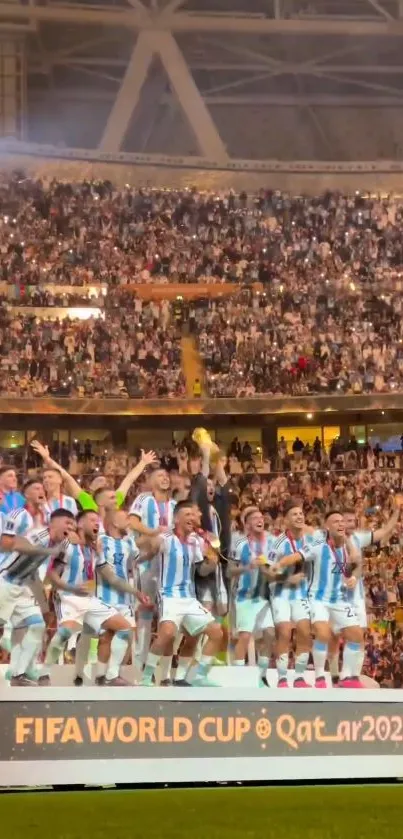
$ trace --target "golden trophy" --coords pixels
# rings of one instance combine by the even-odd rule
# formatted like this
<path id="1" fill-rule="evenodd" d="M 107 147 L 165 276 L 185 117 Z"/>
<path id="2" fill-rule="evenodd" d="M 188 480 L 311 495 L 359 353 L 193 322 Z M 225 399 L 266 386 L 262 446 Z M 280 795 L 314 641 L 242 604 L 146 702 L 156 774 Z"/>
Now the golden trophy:
<path id="1" fill-rule="evenodd" d="M 209 446 L 210 450 L 210 463 L 215 464 L 220 460 L 221 456 L 221 452 L 218 445 L 212 441 L 211 437 L 209 433 L 206 429 L 202 428 L 196 428 L 192 434 L 192 440 L 197 443 L 198 447 L 205 447 Z"/>

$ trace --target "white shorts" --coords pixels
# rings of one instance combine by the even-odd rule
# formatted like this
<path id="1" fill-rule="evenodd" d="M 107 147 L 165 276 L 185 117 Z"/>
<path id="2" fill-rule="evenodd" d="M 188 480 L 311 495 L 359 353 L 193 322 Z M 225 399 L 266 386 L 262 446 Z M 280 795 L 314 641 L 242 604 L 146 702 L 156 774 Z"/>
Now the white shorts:
<path id="1" fill-rule="evenodd" d="M 126 604 L 118 604 L 113 607 L 117 613 L 126 619 L 132 628 L 135 628 L 136 622 L 133 608 Z"/>
<path id="2" fill-rule="evenodd" d="M 141 592 L 149 597 L 154 604 L 157 599 L 159 580 L 159 565 L 160 561 L 158 557 L 154 559 L 143 563 L 139 563 L 137 567 L 138 575 L 137 582 L 138 588 Z"/>
<path id="3" fill-rule="evenodd" d="M 312 600 L 310 601 L 311 611 L 311 620 L 312 624 L 319 622 L 329 623 L 332 629 L 336 634 L 346 628 L 359 626 L 359 622 L 353 605 L 347 602 L 341 601 L 337 603 L 331 604 L 327 602 Z"/>
<path id="4" fill-rule="evenodd" d="M 280 596 L 272 597 L 271 604 L 274 622 L 275 626 L 282 623 L 292 623 L 297 624 L 302 621 L 310 621 L 310 604 L 308 598 L 304 599 L 300 599 L 290 600 Z"/>
<path id="5" fill-rule="evenodd" d="M 266 600 L 262 598 L 258 600 L 248 600 L 235 602 L 235 633 L 247 632 L 257 637 L 261 636 L 265 630 L 274 628 L 273 616 L 270 603 Z"/>
<path id="6" fill-rule="evenodd" d="M 9 583 L 0 577 L 0 624 L 10 623 L 13 628 L 23 627 L 26 621 L 33 617 L 39 618 L 43 621 L 42 613 L 31 592 L 28 587 Z"/>
<path id="7" fill-rule="evenodd" d="M 160 597 L 160 607 L 159 622 L 173 622 L 179 631 L 182 627 L 189 635 L 194 636 L 202 633 L 206 626 L 214 622 L 214 619 L 210 612 L 195 598 L 174 598 Z"/>
<path id="8" fill-rule="evenodd" d="M 368 625 L 368 622 L 366 610 L 366 605 L 364 601 L 360 601 L 353 604 L 353 607 L 355 611 L 356 615 L 358 619 L 359 625 L 362 629 L 367 629 Z"/>
<path id="9" fill-rule="evenodd" d="M 71 594 L 58 593 L 55 599 L 55 607 L 58 624 L 59 625 L 69 622 L 77 623 L 81 628 L 85 622 L 94 632 L 98 634 L 104 623 L 109 619 L 117 614 L 117 610 L 113 607 L 107 605 L 94 596 L 88 596 L 82 597 Z"/>

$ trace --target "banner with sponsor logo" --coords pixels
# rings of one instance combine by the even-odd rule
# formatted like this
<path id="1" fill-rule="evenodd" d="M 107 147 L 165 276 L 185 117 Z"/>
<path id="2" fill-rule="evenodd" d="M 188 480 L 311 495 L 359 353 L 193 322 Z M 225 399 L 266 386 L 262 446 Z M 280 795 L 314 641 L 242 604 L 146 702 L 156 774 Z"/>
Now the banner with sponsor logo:
<path id="1" fill-rule="evenodd" d="M 403 774 L 403 706 L 401 702 L 270 702 L 263 699 L 259 701 L 150 701 L 118 699 L 79 701 L 0 701 L 0 787 L 16 783 L 39 783 L 138 782 L 147 780 L 184 782 L 195 780 L 249 779 L 251 768 L 244 775 L 244 768 L 258 760 L 259 770 L 253 770 L 253 776 L 266 781 L 279 775 L 275 759 L 280 759 L 287 770 L 285 777 L 316 777 L 311 761 L 321 761 L 322 778 L 341 777 L 333 768 L 342 760 L 346 777 L 350 777 L 350 758 L 360 758 L 365 776 L 393 776 L 395 769 Z M 290 768 L 297 758 L 303 758 L 304 772 Z M 62 779 L 59 779 L 59 765 L 63 765 Z M 221 769 L 225 763 L 227 767 L 226 775 Z M 31 775 L 23 770 L 31 767 Z"/>

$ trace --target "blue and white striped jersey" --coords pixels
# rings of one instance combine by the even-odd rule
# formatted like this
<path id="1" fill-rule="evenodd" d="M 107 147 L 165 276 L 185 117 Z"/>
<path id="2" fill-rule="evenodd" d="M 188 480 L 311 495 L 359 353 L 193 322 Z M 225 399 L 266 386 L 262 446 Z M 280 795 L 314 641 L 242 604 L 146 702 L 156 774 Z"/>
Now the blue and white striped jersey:
<path id="1" fill-rule="evenodd" d="M 286 556 L 290 556 L 298 551 L 323 540 L 316 538 L 316 534 L 304 534 L 301 538 L 295 539 L 290 532 L 284 532 L 276 539 L 270 556 L 270 560 L 276 563 Z M 284 577 L 284 581 L 278 581 L 274 583 L 270 583 L 270 592 L 273 597 L 279 597 L 291 601 L 305 599 L 308 597 L 308 579 L 306 578 L 299 584 L 295 586 L 287 586 L 287 579 L 297 571 L 296 567 L 291 567 L 285 570 Z"/>
<path id="2" fill-rule="evenodd" d="M 17 585 L 23 585 L 29 580 L 34 578 L 44 565 L 45 574 L 48 560 L 48 556 L 29 556 L 18 551 L 8 552 L 0 552 L 0 575 L 7 581 Z M 48 527 L 42 528 L 33 528 L 24 534 L 26 539 L 32 544 L 49 548 L 50 542 L 50 537 Z"/>
<path id="3" fill-rule="evenodd" d="M 130 535 L 120 539 L 104 534 L 99 538 L 99 564 L 97 564 L 97 568 L 101 567 L 106 564 L 110 565 L 116 576 L 125 581 L 133 583 L 134 571 L 134 563 L 139 557 L 140 553 L 133 536 Z M 97 575 L 97 581 L 96 594 L 98 598 L 109 605 L 132 605 L 133 597 L 127 592 L 121 592 L 112 587 L 108 581 L 103 579 L 101 575 Z"/>
<path id="4" fill-rule="evenodd" d="M 56 564 L 59 575 L 63 581 L 72 586 L 78 586 L 88 582 L 95 581 L 96 568 L 106 563 L 106 560 L 101 558 L 97 551 L 94 548 L 87 545 L 68 543 L 67 547 L 62 557 L 57 559 Z M 64 592 L 60 591 L 58 594 L 63 597 Z"/>
<path id="5" fill-rule="evenodd" d="M 312 599 L 322 601 L 331 604 L 347 601 L 347 590 L 344 584 L 344 575 L 343 571 L 348 558 L 345 547 L 335 547 L 329 544 L 329 540 L 307 546 L 305 553 L 306 561 L 312 563 L 312 571 L 311 582 L 309 588 L 309 594 Z"/>
<path id="6" fill-rule="evenodd" d="M 162 597 L 171 598 L 195 598 L 195 566 L 204 561 L 202 550 L 202 542 L 195 534 L 191 534 L 185 543 L 180 540 L 176 534 L 172 533 L 163 536 L 160 558 L 160 575 L 159 592 Z"/>
<path id="7" fill-rule="evenodd" d="M 58 509 L 65 509 L 72 513 L 75 516 L 77 516 L 78 510 L 76 502 L 74 498 L 68 495 L 60 494 L 59 497 L 48 500 L 44 506 L 44 508 L 49 516 L 53 512 Z"/>
<path id="8" fill-rule="evenodd" d="M 166 527 L 169 531 L 173 526 L 173 516 L 176 504 L 172 498 L 165 502 L 158 502 L 152 494 L 142 493 L 134 501 L 128 514 L 137 516 L 144 525 L 152 529 L 156 529 L 159 527 Z"/>
<path id="9" fill-rule="evenodd" d="M 3 535 L 13 536 L 17 535 L 21 536 L 26 534 L 30 530 L 34 528 L 35 524 L 32 515 L 24 508 L 20 508 L 8 514 L 5 518 L 3 530 Z"/>
<path id="10" fill-rule="evenodd" d="M 257 540 L 250 538 L 249 539 L 241 533 L 237 541 L 234 537 L 232 543 L 232 557 L 234 561 L 245 567 L 258 558 L 264 556 L 266 560 L 266 564 L 271 564 L 270 557 L 272 551 L 275 538 L 271 533 L 264 531 L 261 538 Z M 257 569 L 247 570 L 235 580 L 234 593 L 235 601 L 242 602 L 246 600 L 254 600 L 266 597 L 267 589 L 267 580 L 258 567 Z"/>

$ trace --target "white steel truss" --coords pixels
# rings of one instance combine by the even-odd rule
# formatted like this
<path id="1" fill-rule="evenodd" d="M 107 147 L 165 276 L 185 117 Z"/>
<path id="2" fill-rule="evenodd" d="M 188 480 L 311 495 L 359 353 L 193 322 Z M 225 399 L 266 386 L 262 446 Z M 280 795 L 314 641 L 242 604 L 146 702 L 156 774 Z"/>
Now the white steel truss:
<path id="1" fill-rule="evenodd" d="M 225 160 L 228 156 L 225 147 L 215 126 L 212 118 L 191 74 L 181 51 L 172 35 L 167 32 L 142 31 L 139 35 L 113 107 L 109 116 L 100 145 L 102 151 L 116 152 L 120 149 L 134 110 L 137 104 L 154 55 L 158 54 L 184 114 L 187 118 L 196 138 L 201 156 L 218 160 Z"/>
<path id="2" fill-rule="evenodd" d="M 128 8 L 105 7 L 65 3 L 55 5 L 19 4 L 0 2 L 0 21 L 61 22 L 105 26 L 112 26 L 140 30 L 159 30 L 175 32 L 212 32 L 267 35 L 268 34 L 326 34 L 352 36 L 403 35 L 403 22 L 400 17 L 393 18 L 389 15 L 379 15 L 379 19 L 309 17 L 268 17 L 258 14 L 232 15 L 194 14 L 179 11 L 175 13 L 165 10 L 156 13 L 151 13 L 137 1 L 136 7 Z M 374 0 L 375 5 L 380 8 L 380 4 Z"/>
<path id="3" fill-rule="evenodd" d="M 138 125 L 146 136 L 142 116 L 143 106 L 157 115 L 164 108 L 175 116 L 178 104 L 193 132 L 200 156 L 217 164 L 228 163 L 231 140 L 217 108 L 231 106 L 264 108 L 289 107 L 304 108 L 314 134 L 323 146 L 330 146 L 329 132 L 321 121 L 320 108 L 343 106 L 401 108 L 403 100 L 403 49 L 403 0 L 351 0 L 352 16 L 348 16 L 349 0 L 331 3 L 337 14 L 326 14 L 326 0 L 313 0 L 309 3 L 267 0 L 268 14 L 253 12 L 253 0 L 245 0 L 245 10 L 250 3 L 250 13 L 186 12 L 187 0 L 121 0 L 102 6 L 100 0 L 86 0 L 86 4 L 54 0 L 15 0 L 11 3 L 0 0 L 0 26 L 20 25 L 37 32 L 37 49 L 30 50 L 29 69 L 37 78 L 29 93 L 39 103 L 41 94 L 40 78 L 51 76 L 56 97 L 61 101 L 104 102 L 96 140 L 90 139 L 103 154 L 119 154 L 136 134 Z M 388 40 L 379 64 L 374 62 L 371 44 L 374 37 Z M 156 65 L 155 58 L 158 64 L 154 98 L 142 93 L 148 80 L 155 80 Z M 68 24 L 58 28 L 64 36 L 60 45 L 51 40 L 57 23 Z M 83 73 L 84 85 L 77 84 L 78 73 Z M 147 139 L 136 149 L 149 147 Z M 43 32 L 47 43 L 41 48 Z M 166 132 L 160 148 L 165 148 Z M 173 119 L 172 132 L 178 127 Z"/>

